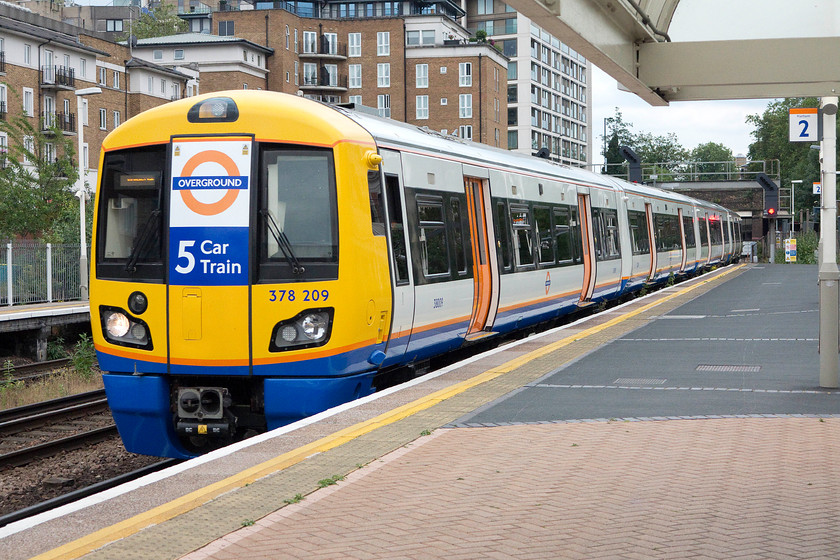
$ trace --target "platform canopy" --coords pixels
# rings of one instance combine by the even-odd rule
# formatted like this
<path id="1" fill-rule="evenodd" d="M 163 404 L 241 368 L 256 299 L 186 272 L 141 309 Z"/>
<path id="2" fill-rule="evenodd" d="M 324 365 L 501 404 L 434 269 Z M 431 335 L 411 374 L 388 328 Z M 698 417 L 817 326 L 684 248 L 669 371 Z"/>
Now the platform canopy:
<path id="1" fill-rule="evenodd" d="M 795 97 L 837 95 L 840 87 L 840 37 L 819 37 L 751 39 L 714 41 L 673 42 L 667 33 L 680 0 L 505 0 L 509 5 L 580 53 L 619 82 L 622 86 L 653 105 L 662 106 L 675 101 Z M 781 10 L 777 17 L 796 17 L 795 2 L 789 2 L 786 10 Z M 728 14 L 722 13 L 716 17 L 726 18 Z"/>

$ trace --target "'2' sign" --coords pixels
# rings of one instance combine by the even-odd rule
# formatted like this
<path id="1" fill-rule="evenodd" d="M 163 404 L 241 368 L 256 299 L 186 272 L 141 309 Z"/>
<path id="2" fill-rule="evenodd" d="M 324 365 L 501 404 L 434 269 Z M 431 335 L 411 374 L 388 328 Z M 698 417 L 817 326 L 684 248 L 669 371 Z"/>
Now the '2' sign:
<path id="1" fill-rule="evenodd" d="M 793 108 L 789 110 L 789 141 L 794 142 L 816 142 L 820 140 L 818 132 L 818 108 Z"/>

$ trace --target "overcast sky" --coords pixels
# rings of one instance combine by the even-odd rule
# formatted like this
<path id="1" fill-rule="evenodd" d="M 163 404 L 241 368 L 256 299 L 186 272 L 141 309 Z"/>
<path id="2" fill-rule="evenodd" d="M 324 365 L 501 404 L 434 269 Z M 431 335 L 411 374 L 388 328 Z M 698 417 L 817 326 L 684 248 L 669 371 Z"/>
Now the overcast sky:
<path id="1" fill-rule="evenodd" d="M 673 131 L 684 148 L 690 149 L 710 141 L 722 143 L 736 154 L 746 154 L 750 143 L 752 127 L 745 122 L 747 114 L 762 114 L 770 100 L 705 101 L 701 102 L 673 102 L 667 107 L 652 107 L 633 94 L 618 90 L 615 80 L 593 66 L 592 93 L 593 115 L 592 130 L 594 163 L 602 162 L 602 153 L 604 118 L 613 116 L 617 106 L 634 133 L 648 132 L 661 136 Z M 778 37 L 813 36 L 840 36 L 840 5 L 834 0 L 699 0 L 680 0 L 668 33 L 673 41 L 742 39 Z"/>

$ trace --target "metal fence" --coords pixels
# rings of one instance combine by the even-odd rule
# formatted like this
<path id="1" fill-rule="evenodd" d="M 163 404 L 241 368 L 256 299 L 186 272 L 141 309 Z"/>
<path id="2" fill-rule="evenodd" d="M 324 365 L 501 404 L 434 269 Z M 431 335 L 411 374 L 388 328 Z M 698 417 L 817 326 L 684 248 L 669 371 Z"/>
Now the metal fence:
<path id="1" fill-rule="evenodd" d="M 35 303 L 80 300 L 80 276 L 79 272 L 80 248 L 79 244 L 54 244 L 25 241 L 16 241 L 0 244 L 0 305 L 6 306 Z"/>

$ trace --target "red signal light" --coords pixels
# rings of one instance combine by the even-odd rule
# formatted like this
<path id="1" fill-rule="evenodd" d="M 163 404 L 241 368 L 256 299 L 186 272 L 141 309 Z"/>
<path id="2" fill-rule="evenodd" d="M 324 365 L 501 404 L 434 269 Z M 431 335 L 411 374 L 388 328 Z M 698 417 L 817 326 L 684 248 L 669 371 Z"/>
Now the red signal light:
<path id="1" fill-rule="evenodd" d="M 772 216 L 776 214 L 776 209 L 774 208 L 769 208 L 768 211 L 767 210 L 769 216 Z"/>

